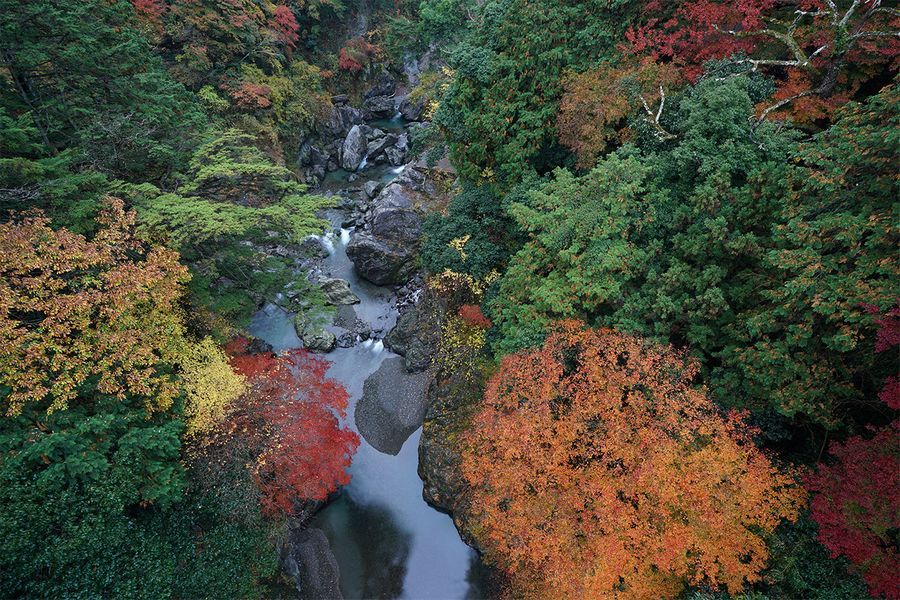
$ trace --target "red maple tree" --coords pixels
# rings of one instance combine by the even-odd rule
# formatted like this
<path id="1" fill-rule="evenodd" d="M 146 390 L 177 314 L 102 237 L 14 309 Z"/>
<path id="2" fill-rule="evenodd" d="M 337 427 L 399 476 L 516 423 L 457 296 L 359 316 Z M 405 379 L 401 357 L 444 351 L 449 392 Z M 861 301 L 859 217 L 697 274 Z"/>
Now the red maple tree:
<path id="1" fill-rule="evenodd" d="M 810 122 L 829 113 L 848 100 L 859 87 L 885 67 L 896 69 L 900 46 L 900 12 L 873 0 L 686 0 L 664 3 L 659 0 L 646 0 L 644 14 L 666 16 L 650 18 L 627 33 L 630 49 L 637 54 L 646 54 L 657 60 L 673 61 L 691 81 L 700 77 L 707 61 L 734 56 L 750 70 L 764 69 L 781 78 L 778 91 L 761 111 L 761 119 L 775 111 L 792 109 L 792 117 Z"/>
<path id="2" fill-rule="evenodd" d="M 820 465 L 817 472 L 807 479 L 807 487 L 813 494 L 810 513 L 819 526 L 819 539 L 834 557 L 843 555 L 859 570 L 874 596 L 883 595 L 890 599 L 900 598 L 900 552 L 897 535 L 900 530 L 900 419 L 895 419 L 891 424 L 877 431 L 870 440 L 856 435 L 841 443 L 832 443 L 829 449 L 835 463 Z M 878 327 L 875 345 L 875 352 L 890 352 L 900 345 L 900 308 L 895 307 L 884 312 L 871 305 L 865 305 L 866 312 L 882 315 L 875 322 Z M 879 396 L 889 409 L 900 410 L 900 377 L 893 375 L 887 378 Z"/>
<path id="3" fill-rule="evenodd" d="M 859 570 L 874 596 L 884 595 L 890 599 L 900 598 L 900 554 L 897 547 L 897 532 L 900 528 L 900 419 L 895 421 L 868 440 L 856 435 L 843 443 L 832 443 L 830 453 L 835 460 L 834 464 L 820 466 L 816 474 L 807 479 L 808 488 L 814 495 L 811 504 L 812 517 L 819 525 L 819 539 L 834 557 L 843 555 Z"/>
<path id="4" fill-rule="evenodd" d="M 274 8 L 272 26 L 279 40 L 284 45 L 288 56 L 295 49 L 299 40 L 299 26 L 293 13 L 289 7 L 281 4 Z"/>
<path id="5" fill-rule="evenodd" d="M 247 377 L 248 391 L 238 402 L 225 433 L 242 436 L 257 459 L 254 467 L 254 478 L 260 490 L 263 510 L 268 514 L 291 514 L 297 502 L 305 500 L 324 500 L 331 493 L 351 480 L 347 470 L 359 442 L 357 434 L 339 423 L 347 408 L 348 394 L 340 383 L 325 376 L 330 363 L 304 350 L 293 350 L 277 355 L 270 353 L 247 353 L 247 340 L 239 339 L 226 346 L 233 370 Z"/>

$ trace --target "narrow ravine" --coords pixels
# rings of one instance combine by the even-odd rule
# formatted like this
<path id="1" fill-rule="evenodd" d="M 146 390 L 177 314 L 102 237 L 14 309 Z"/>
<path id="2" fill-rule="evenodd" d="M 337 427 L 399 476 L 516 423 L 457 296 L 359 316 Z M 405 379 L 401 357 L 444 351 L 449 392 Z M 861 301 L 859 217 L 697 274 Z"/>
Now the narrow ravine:
<path id="1" fill-rule="evenodd" d="M 397 455 L 380 452 L 363 438 L 351 466 L 352 480 L 333 501 L 314 517 L 308 526 L 323 531 L 338 567 L 340 591 L 345 598 L 373 598 L 454 599 L 482 597 L 478 581 L 479 561 L 478 554 L 461 540 L 450 517 L 429 506 L 422 498 L 423 484 L 417 473 L 420 426 L 403 444 Z M 345 214 L 339 210 L 328 213 L 335 229 L 321 239 L 330 254 L 322 262 L 323 275 L 345 279 L 360 300 L 354 307 L 357 317 L 372 328 L 372 337 L 347 348 L 337 348 L 325 356 L 332 363 L 328 374 L 342 383 L 351 397 L 346 424 L 359 433 L 354 416 L 366 379 L 378 370 L 384 361 L 396 355 L 385 348 L 381 339 L 393 326 L 397 318 L 396 297 L 392 289 L 374 285 L 358 277 L 345 251 L 354 231 L 339 227 Z M 292 316 L 271 304 L 253 316 L 250 333 L 272 345 L 275 351 L 303 346 L 294 329 Z M 384 183 L 400 170 L 383 172 L 372 169 L 368 176 Z M 355 188 L 367 180 L 363 178 L 353 182 Z"/>

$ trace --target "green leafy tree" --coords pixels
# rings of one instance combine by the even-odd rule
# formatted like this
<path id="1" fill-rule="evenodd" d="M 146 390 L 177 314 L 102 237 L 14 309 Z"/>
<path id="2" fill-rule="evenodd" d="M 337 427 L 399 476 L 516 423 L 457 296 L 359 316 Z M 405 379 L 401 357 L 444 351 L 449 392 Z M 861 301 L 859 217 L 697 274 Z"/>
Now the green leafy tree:
<path id="1" fill-rule="evenodd" d="M 126 177 L 165 177 L 185 159 L 193 137 L 184 133 L 203 129 L 205 117 L 188 92 L 170 77 L 137 28 L 132 5 L 124 0 L 107 1 L 97 0 L 40 0 L 33 2 L 4 1 L 0 3 L 0 39 L 4 40 L 0 60 L 0 101 L 14 118 L 25 114 L 31 119 L 43 145 L 52 152 L 67 148 L 77 148 L 81 160 L 103 171 Z"/>
<path id="2" fill-rule="evenodd" d="M 566 156 L 557 143 L 556 120 L 563 89 L 562 77 L 566 69 L 589 65 L 600 59 L 611 57 L 631 14 L 632 3 L 625 0 L 596 0 L 574 3 L 563 2 L 535 3 L 524 0 L 493 0 L 482 5 L 477 12 L 477 26 L 449 55 L 448 59 L 456 74 L 435 117 L 450 143 L 451 155 L 462 175 L 475 182 L 496 180 L 506 185 L 516 183 L 530 168 L 544 173 L 559 164 Z"/>

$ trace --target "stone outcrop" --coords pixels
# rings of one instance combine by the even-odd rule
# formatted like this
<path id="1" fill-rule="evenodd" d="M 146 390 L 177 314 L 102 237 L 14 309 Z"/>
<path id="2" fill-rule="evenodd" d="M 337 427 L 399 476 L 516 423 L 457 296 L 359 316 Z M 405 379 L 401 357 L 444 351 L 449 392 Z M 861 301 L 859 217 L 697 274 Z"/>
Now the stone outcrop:
<path id="1" fill-rule="evenodd" d="M 286 574 L 295 580 L 299 598 L 311 600 L 338 600 L 343 598 L 339 586 L 340 576 L 338 564 L 328 541 L 322 530 L 315 528 L 302 529 L 291 527 L 288 532 L 286 543 L 282 546 L 280 560 L 282 567 Z"/>
<path id="2" fill-rule="evenodd" d="M 404 357 L 404 364 L 409 372 L 420 372 L 428 369 L 432 362 L 432 357 L 439 341 L 439 331 L 436 326 L 437 320 L 428 314 L 428 307 L 424 304 L 407 306 L 400 314 L 394 328 L 385 336 L 384 341 L 385 346 L 392 351 Z"/>
<path id="3" fill-rule="evenodd" d="M 410 190 L 400 185 L 392 183 L 383 189 L 372 202 L 364 218 L 365 229 L 353 237 L 347 248 L 347 253 L 359 274 L 366 279 L 378 285 L 399 284 L 407 280 L 415 268 L 414 261 L 418 247 L 418 242 L 421 231 L 421 218 L 413 206 L 413 196 Z"/>
<path id="4" fill-rule="evenodd" d="M 364 118 L 367 120 L 392 118 L 397 111 L 396 100 L 391 96 L 374 96 L 365 99 L 363 103 L 363 108 Z"/>
<path id="5" fill-rule="evenodd" d="M 357 170 L 362 161 L 366 156 L 368 149 L 365 129 L 365 125 L 354 125 L 348 133 L 343 143 L 341 150 L 340 164 L 345 170 L 353 172 Z"/>
<path id="6" fill-rule="evenodd" d="M 424 101 L 412 101 L 406 98 L 400 104 L 399 110 L 403 118 L 412 122 L 419 121 L 424 111 L 425 105 Z"/>
<path id="7" fill-rule="evenodd" d="M 320 287 L 325 296 L 328 303 L 332 305 L 350 305 L 359 303 L 360 299 L 356 295 L 351 289 L 349 283 L 345 280 L 333 278 L 321 278 L 319 282 Z"/>
<path id="8" fill-rule="evenodd" d="M 364 383 L 363 394 L 356 407 L 355 420 L 358 430 L 368 443 L 381 452 L 396 455 L 410 435 L 421 426 L 426 413 L 427 401 L 426 390 L 430 377 L 428 373 L 411 374 L 407 372 L 403 358 L 393 357 L 385 360 L 377 371 L 368 377 Z"/>

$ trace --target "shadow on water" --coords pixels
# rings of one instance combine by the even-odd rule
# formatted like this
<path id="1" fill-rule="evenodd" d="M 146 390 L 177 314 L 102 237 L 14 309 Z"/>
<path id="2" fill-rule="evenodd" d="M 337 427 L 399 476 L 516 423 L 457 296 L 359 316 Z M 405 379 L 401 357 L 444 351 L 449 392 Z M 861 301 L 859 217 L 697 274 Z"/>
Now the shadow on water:
<path id="1" fill-rule="evenodd" d="M 316 525 L 323 530 L 330 543 L 341 570 L 340 588 L 346 598 L 397 598 L 402 594 L 407 571 L 407 564 L 412 544 L 412 536 L 401 528 L 389 507 L 373 504 L 364 505 L 356 502 L 349 496 L 344 494 L 329 506 Z"/>

